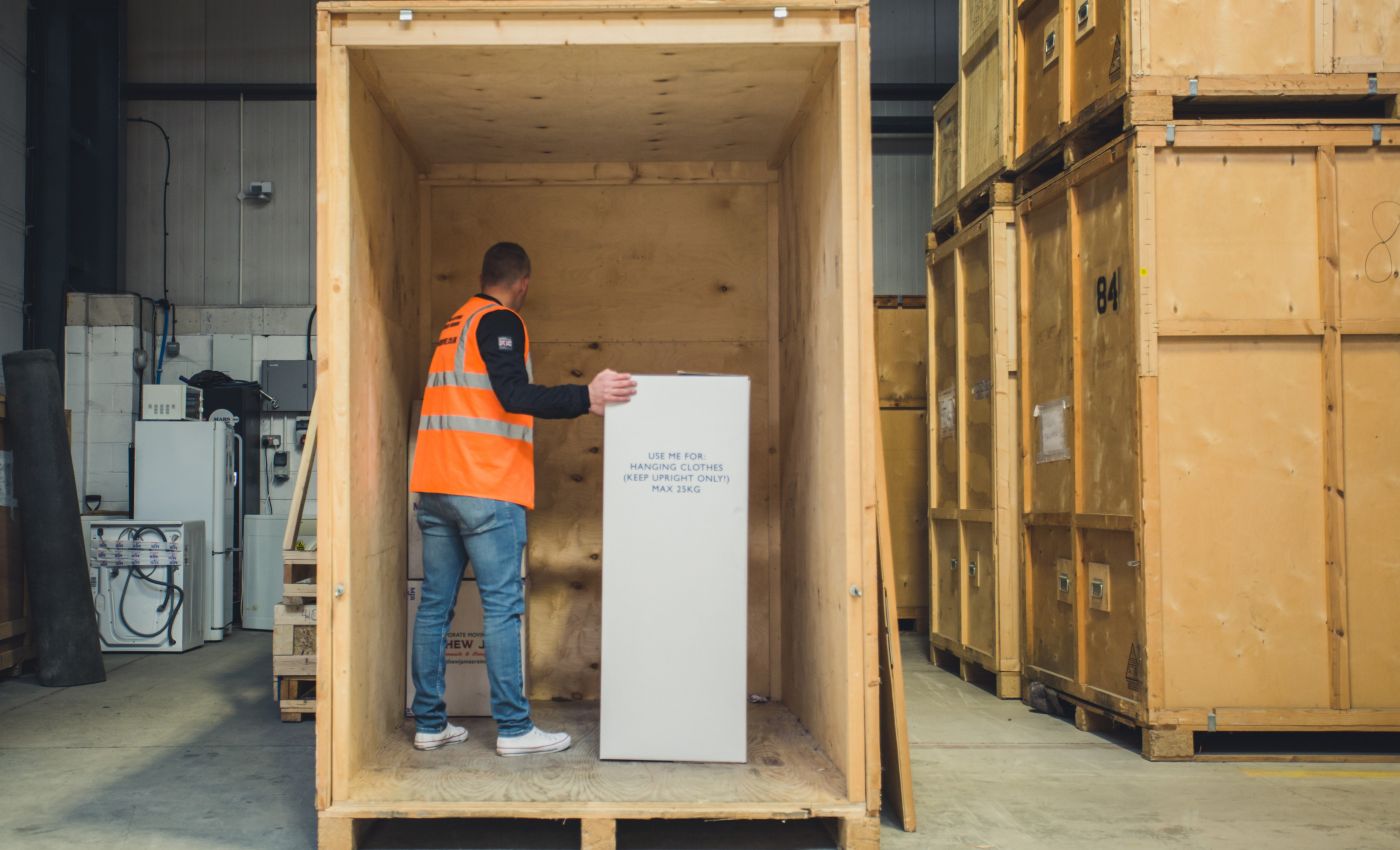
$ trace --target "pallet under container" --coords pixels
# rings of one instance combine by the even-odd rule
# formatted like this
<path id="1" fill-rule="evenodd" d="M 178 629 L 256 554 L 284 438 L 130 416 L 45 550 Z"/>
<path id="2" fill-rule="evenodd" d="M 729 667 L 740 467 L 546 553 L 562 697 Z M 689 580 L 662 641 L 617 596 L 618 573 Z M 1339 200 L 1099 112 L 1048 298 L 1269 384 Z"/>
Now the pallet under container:
<path id="1" fill-rule="evenodd" d="M 318 22 L 318 490 L 317 792 L 321 848 L 353 848 L 371 821 L 390 818 L 511 818 L 579 821 L 583 847 L 613 848 L 619 821 L 656 819 L 826 819 L 844 847 L 877 848 L 880 792 L 874 453 L 877 418 L 872 281 L 868 13 L 863 0 L 788 0 L 785 18 L 759 3 L 656 0 L 599 3 L 483 0 L 418 3 L 404 21 L 400 3 L 322 2 Z M 481 253 L 500 239 L 520 242 L 533 256 L 533 283 L 526 309 L 535 379 L 541 383 L 586 382 L 598 369 L 743 373 L 752 379 L 747 676 L 751 694 L 748 764 L 604 762 L 598 759 L 602 419 L 537 422 L 537 504 L 529 519 L 528 681 L 539 725 L 573 733 L 574 749 L 548 758 L 501 759 L 494 756 L 492 723 L 469 719 L 472 740 L 443 752 L 416 753 L 404 715 L 407 433 L 440 324 L 476 290 Z"/>
<path id="2" fill-rule="evenodd" d="M 1400 125 L 1257 122 L 1141 127 L 1019 201 L 1022 425 L 1025 536 L 1026 676 L 1112 719 L 1140 728 L 1149 759 L 1192 758 L 1198 732 L 1400 730 L 1400 573 L 1397 569 L 1400 451 L 1392 426 L 1400 412 L 1400 256 L 1394 236 L 1400 221 Z"/>
<path id="3" fill-rule="evenodd" d="M 928 544 L 932 553 L 930 651 L 935 661 L 944 666 L 955 664 L 965 680 L 991 677 L 993 691 L 1003 699 L 1021 696 L 1021 592 L 1018 485 L 1016 244 L 1014 207 L 999 203 L 946 242 L 929 245 L 928 262 L 930 365 L 929 373 L 930 519 Z"/>
<path id="4" fill-rule="evenodd" d="M 1163 102 L 1152 107 L 1164 119 L 1203 117 L 1203 113 L 1316 118 L 1344 113 L 1374 117 L 1394 117 L 1400 86 L 1400 19 L 1393 0 L 1032 0 L 1015 0 L 1015 124 L 1014 169 L 1021 173 L 1055 152 L 1062 143 L 1124 104 L 1128 96 L 1150 96 Z"/>

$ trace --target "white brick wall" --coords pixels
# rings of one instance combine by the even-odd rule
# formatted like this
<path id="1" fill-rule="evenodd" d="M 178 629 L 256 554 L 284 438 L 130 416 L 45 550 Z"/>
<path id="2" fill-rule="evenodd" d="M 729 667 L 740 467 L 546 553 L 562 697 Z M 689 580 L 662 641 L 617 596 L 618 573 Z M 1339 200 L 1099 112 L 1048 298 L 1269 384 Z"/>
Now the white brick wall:
<path id="1" fill-rule="evenodd" d="M 129 449 L 139 408 L 140 375 L 132 368 L 137 329 L 131 326 L 68 326 L 65 335 L 65 405 L 72 415 L 72 445 L 75 476 L 80 500 L 87 495 L 101 496 L 103 510 L 129 511 Z M 214 368 L 238 379 L 257 380 L 264 359 L 299 359 L 305 356 L 306 340 L 303 334 L 240 332 L 275 327 L 286 329 L 305 320 L 306 308 L 267 309 L 219 309 L 181 308 L 181 325 L 187 312 L 200 316 L 198 328 L 228 332 L 179 334 L 180 356 L 166 358 L 161 384 L 174 384 L 201 371 Z M 265 513 L 270 499 L 274 514 L 288 514 L 301 454 L 295 447 L 295 415 L 271 414 L 263 417 L 262 433 L 280 436 L 283 448 L 290 451 L 290 479 L 271 485 L 272 449 L 260 449 L 261 504 Z M 145 380 L 154 381 L 160 336 L 147 328 L 143 339 L 150 358 Z M 306 505 L 307 516 L 315 516 L 314 481 Z"/>

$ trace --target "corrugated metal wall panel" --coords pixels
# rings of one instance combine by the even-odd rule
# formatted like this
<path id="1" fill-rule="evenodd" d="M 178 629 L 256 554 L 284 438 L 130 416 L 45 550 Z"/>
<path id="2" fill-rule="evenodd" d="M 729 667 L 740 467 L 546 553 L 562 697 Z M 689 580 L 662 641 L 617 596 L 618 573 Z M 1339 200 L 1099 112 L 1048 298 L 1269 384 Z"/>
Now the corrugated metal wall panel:
<path id="1" fill-rule="evenodd" d="M 244 182 L 271 179 L 274 183 L 274 196 L 270 202 L 245 201 L 243 212 L 242 252 L 243 274 L 241 303 L 264 305 L 293 305 L 314 302 L 314 285 L 307 275 L 306 254 L 314 236 L 310 215 L 314 202 L 314 172 L 309 154 L 314 133 L 314 104 L 310 102 L 269 102 L 245 104 Z"/>
<path id="2" fill-rule="evenodd" d="M 176 303 L 249 306 L 309 304 L 314 300 L 314 102 L 193 102 L 131 103 L 128 115 L 144 114 L 165 125 L 172 138 L 170 292 Z M 133 83 L 309 83 L 314 81 L 314 0 L 130 0 L 128 12 L 128 76 Z M 156 297 L 160 295 L 160 177 L 164 167 L 164 151 L 158 132 L 136 124 L 127 130 L 126 272 L 128 289 Z M 236 196 L 254 179 L 274 182 L 274 198 L 270 203 L 240 202 Z"/>
<path id="3" fill-rule="evenodd" d="M 205 188 L 205 106 L 204 102 L 132 101 L 127 104 L 127 117 L 145 117 L 160 124 L 171 137 L 171 161 L 168 206 L 168 287 L 171 299 L 178 304 L 204 304 Z M 166 151 L 160 131 L 146 124 L 128 122 L 126 126 L 125 255 L 126 253 L 126 290 L 159 299 L 162 295 L 162 198 Z"/>
<path id="4" fill-rule="evenodd" d="M 0 354 L 23 348 L 23 308 L 25 245 L 26 127 L 27 82 L 26 61 L 27 52 L 26 4 L 18 2 L 0 3 Z"/>
<path id="5" fill-rule="evenodd" d="M 924 295 L 926 286 L 924 248 L 931 215 L 931 165 L 932 143 L 930 138 L 875 138 L 873 145 L 873 174 L 875 254 L 875 292 L 879 295 Z"/>
<path id="6" fill-rule="evenodd" d="M 956 77 L 957 27 L 957 0 L 871 0 L 872 79 L 875 84 L 909 83 L 952 83 Z"/>
<path id="7" fill-rule="evenodd" d="M 206 0 L 206 81 L 214 83 L 314 83 L 314 0 Z"/>

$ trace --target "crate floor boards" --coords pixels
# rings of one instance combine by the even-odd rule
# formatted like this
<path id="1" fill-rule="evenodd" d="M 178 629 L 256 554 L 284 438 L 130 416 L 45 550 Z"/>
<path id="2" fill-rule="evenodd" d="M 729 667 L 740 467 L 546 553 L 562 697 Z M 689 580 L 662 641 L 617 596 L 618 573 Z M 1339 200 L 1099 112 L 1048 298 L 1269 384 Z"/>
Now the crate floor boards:
<path id="1" fill-rule="evenodd" d="M 432 753 L 413 750 L 411 721 L 391 736 L 354 780 L 343 800 L 321 815 L 322 849 L 354 848 L 359 829 L 349 822 L 370 820 L 387 806 L 402 807 L 401 816 L 576 819 L 584 821 L 584 848 L 613 848 L 607 825 L 618 819 L 675 818 L 804 819 L 823 816 L 855 821 L 838 830 L 849 834 L 848 847 L 864 847 L 858 837 L 869 829 L 863 805 L 844 801 L 841 775 L 789 710 L 777 703 L 750 706 L 748 764 L 714 764 L 654 762 L 605 762 L 598 759 L 598 706 L 596 702 L 538 703 L 533 710 L 540 727 L 567 731 L 574 736 L 574 746 L 564 753 L 529 759 L 503 759 L 494 754 L 495 735 L 490 721 L 468 720 L 472 735 L 465 743 Z"/>

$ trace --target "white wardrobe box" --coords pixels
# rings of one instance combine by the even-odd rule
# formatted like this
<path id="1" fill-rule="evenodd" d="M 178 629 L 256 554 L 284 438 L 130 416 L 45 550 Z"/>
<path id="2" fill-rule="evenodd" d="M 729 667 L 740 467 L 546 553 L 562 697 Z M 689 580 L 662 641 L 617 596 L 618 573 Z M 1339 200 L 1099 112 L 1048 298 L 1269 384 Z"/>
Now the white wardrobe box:
<path id="1" fill-rule="evenodd" d="M 725 762 L 746 762 L 747 558 L 750 381 L 742 375 L 637 375 L 638 393 L 629 404 L 609 407 L 604 418 L 601 711 L 599 752 L 602 759 Z"/>
<path id="2" fill-rule="evenodd" d="M 474 580 L 464 579 L 460 586 L 454 616 L 447 636 L 444 698 L 449 716 L 491 716 L 490 695 L 485 656 L 483 614 L 479 593 Z M 407 591 L 407 665 L 405 714 L 410 715 L 415 692 L 412 676 L 412 656 L 414 623 L 421 598 L 422 580 L 409 580 Z"/>

